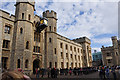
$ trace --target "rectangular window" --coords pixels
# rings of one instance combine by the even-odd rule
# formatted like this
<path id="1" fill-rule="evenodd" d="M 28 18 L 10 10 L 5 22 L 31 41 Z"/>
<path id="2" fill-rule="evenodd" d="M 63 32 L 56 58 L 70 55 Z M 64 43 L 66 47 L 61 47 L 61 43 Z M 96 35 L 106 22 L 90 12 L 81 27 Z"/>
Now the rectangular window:
<path id="1" fill-rule="evenodd" d="M 72 59 L 72 55 L 71 53 L 71 57 Z"/>
<path id="2" fill-rule="evenodd" d="M 51 26 L 49 26 L 49 30 L 51 31 Z"/>
<path id="3" fill-rule="evenodd" d="M 40 47 L 36 46 L 34 46 L 33 51 L 34 52 L 40 53 Z"/>
<path id="4" fill-rule="evenodd" d="M 64 43 L 60 43 L 60 48 L 62 48 L 63 44 Z"/>
<path id="5" fill-rule="evenodd" d="M 68 66 L 68 62 L 66 64 L 68 69 L 69 64 Z"/>
<path id="6" fill-rule="evenodd" d="M 55 62 L 55 68 L 57 68 L 57 62 Z"/>
<path id="7" fill-rule="evenodd" d="M 55 55 L 56 53 L 56 47 L 55 49 Z"/>
<path id="8" fill-rule="evenodd" d="M 107 56 L 111 56 L 111 53 L 107 53 Z"/>
<path id="9" fill-rule="evenodd" d="M 52 68 L 52 62 L 49 62 L 49 67 Z"/>
<path id="10" fill-rule="evenodd" d="M 31 19 L 31 15 L 29 14 L 28 16 L 28 20 L 30 20 Z"/>
<path id="11" fill-rule="evenodd" d="M 61 52 L 61 57 L 63 60 L 63 52 Z"/>
<path id="12" fill-rule="evenodd" d="M 79 47 L 78 49 L 78 54 L 79 52 Z"/>
<path id="13" fill-rule="evenodd" d="M 10 34 L 10 31 L 11 27 L 7 25 L 5 25 L 5 28 L 4 33 Z"/>
<path id="14" fill-rule="evenodd" d="M 52 41 L 52 39 L 50 37 L 49 40 L 50 44 Z"/>
<path id="15" fill-rule="evenodd" d="M 75 54 L 75 59 L 77 59 L 76 55 Z"/>
<path id="16" fill-rule="evenodd" d="M 74 51 L 76 52 L 76 47 L 74 47 Z"/>
<path id="17" fill-rule="evenodd" d="M 68 53 L 66 53 L 66 58 L 68 58 Z"/>
<path id="18" fill-rule="evenodd" d="M 38 47 L 38 51 L 36 52 L 40 53 L 40 47 Z"/>
<path id="19" fill-rule="evenodd" d="M 70 50 L 72 51 L 72 46 L 70 46 Z"/>
<path id="20" fill-rule="evenodd" d="M 34 33 L 34 41 L 40 42 L 40 34 L 38 33 Z"/>
<path id="21" fill-rule="evenodd" d="M 24 13 L 22 13 L 22 19 L 24 19 Z"/>
<path id="22" fill-rule="evenodd" d="M 10 45 L 10 41 L 8 40 L 3 40 L 3 48 L 9 48 Z"/>
<path id="23" fill-rule="evenodd" d="M 66 49 L 68 49 L 68 45 L 66 43 Z"/>
<path id="24" fill-rule="evenodd" d="M 33 52 L 35 52 L 35 47 L 34 45 Z"/>
<path id="25" fill-rule="evenodd" d="M 64 66 L 63 62 L 61 62 L 61 63 L 61 67 L 63 70 Z"/>

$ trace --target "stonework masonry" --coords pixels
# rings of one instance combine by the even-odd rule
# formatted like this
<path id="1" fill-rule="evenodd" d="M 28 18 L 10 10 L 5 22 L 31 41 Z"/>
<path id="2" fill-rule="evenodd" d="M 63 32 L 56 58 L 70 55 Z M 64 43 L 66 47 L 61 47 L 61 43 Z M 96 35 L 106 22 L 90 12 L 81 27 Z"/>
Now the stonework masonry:
<path id="1" fill-rule="evenodd" d="M 114 37 L 111 37 L 113 46 L 105 47 L 103 45 L 101 49 L 102 53 L 102 60 L 103 58 L 102 62 L 103 60 L 103 65 L 107 66 L 120 65 L 120 46 L 119 41 L 120 43 L 119 39 L 118 41 L 116 36 L 112 36 Z"/>
<path id="2" fill-rule="evenodd" d="M 0 23 L 1 21 L 0 28 L 0 52 L 2 59 L 0 62 L 2 62 L 2 68 L 14 70 L 14 69 L 21 68 L 23 69 L 25 73 L 30 74 L 35 71 L 36 68 L 46 68 L 51 67 L 51 68 L 55 67 L 59 69 L 62 68 L 89 67 L 93 66 L 92 65 L 91 48 L 91 40 L 86 37 L 82 37 L 77 39 L 71 40 L 63 36 L 62 36 L 57 33 L 57 13 L 52 10 L 51 11 L 47 10 L 48 11 L 43 12 L 43 17 L 46 17 L 48 20 L 48 27 L 40 33 L 36 32 L 36 28 L 37 22 L 39 22 L 41 18 L 37 15 L 34 15 L 35 6 L 35 2 L 16 2 L 15 7 L 16 5 L 15 15 L 11 15 L 7 12 L 2 10 L 0 10 Z"/>

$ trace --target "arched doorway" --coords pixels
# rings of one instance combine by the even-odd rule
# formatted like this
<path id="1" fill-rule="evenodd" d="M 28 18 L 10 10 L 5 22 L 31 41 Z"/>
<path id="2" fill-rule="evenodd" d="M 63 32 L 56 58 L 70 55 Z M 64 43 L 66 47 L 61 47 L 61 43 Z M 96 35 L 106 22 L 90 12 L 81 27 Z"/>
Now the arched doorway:
<path id="1" fill-rule="evenodd" d="M 40 68 L 40 60 L 39 59 L 35 59 L 33 62 L 33 74 L 35 74 L 36 70 L 36 68 Z"/>

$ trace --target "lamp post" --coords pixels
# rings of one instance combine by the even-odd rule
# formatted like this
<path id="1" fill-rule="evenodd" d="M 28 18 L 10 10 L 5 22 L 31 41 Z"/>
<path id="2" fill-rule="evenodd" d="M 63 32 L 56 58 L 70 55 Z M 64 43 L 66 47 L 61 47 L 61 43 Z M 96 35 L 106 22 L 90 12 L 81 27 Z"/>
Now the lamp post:
<path id="1" fill-rule="evenodd" d="M 41 31 L 45 29 L 47 26 L 48 28 L 48 19 L 44 17 L 40 19 L 40 22 L 37 22 L 36 27 L 36 31 L 40 33 L 41 33 Z"/>

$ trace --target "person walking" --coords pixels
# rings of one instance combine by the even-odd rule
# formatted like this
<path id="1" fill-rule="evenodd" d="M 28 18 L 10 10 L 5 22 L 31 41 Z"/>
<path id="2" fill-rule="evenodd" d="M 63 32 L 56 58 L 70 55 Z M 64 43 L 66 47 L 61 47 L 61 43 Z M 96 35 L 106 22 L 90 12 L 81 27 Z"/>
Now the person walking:
<path id="1" fill-rule="evenodd" d="M 47 73 L 48 73 L 48 77 L 49 79 L 50 72 L 51 70 L 48 66 Z"/>
<path id="2" fill-rule="evenodd" d="M 106 77 L 105 76 L 105 69 L 103 65 L 102 70 L 102 74 L 105 80 Z"/>
<path id="3" fill-rule="evenodd" d="M 100 65 L 99 70 L 99 74 L 100 80 L 103 80 L 103 76 L 102 67 Z"/>
<path id="4" fill-rule="evenodd" d="M 39 78 L 39 68 L 36 68 L 36 78 Z"/>
<path id="5" fill-rule="evenodd" d="M 117 79 L 116 72 L 115 73 L 115 68 L 116 67 L 112 66 L 111 71 L 113 75 L 114 79 L 115 80 Z"/>
<path id="6" fill-rule="evenodd" d="M 119 69 L 119 75 L 120 73 L 120 67 Z"/>
<path id="7" fill-rule="evenodd" d="M 107 65 L 106 70 L 106 72 L 105 73 L 108 80 L 110 79 L 109 76 L 109 67 Z"/>

